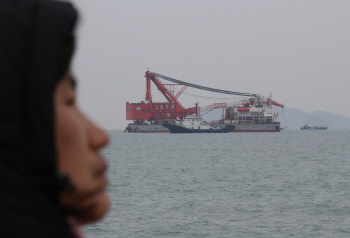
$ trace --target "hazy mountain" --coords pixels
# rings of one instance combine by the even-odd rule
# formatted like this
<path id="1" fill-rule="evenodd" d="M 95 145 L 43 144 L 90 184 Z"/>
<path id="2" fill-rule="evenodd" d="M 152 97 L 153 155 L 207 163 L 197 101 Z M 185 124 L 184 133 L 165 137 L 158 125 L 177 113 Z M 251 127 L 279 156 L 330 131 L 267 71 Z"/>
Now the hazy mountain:
<path id="1" fill-rule="evenodd" d="M 350 129 L 350 118 L 345 117 L 341 115 L 329 113 L 328 112 L 316 111 L 312 113 L 308 113 L 297 109 L 285 108 L 283 114 L 280 109 L 279 117 L 278 120 L 280 121 L 282 126 L 287 126 L 291 129 L 299 129 L 303 125 L 307 123 L 311 123 L 317 126 L 327 126 L 329 130 L 346 129 Z"/>
<path id="2" fill-rule="evenodd" d="M 282 114 L 282 109 L 278 108 L 279 110 L 279 114 L 278 121 L 280 121 L 282 127 L 288 127 L 288 129 L 300 129 L 301 126 L 307 123 L 311 123 L 317 126 L 327 126 L 329 130 L 333 130 L 344 129 L 350 130 L 350 118 L 345 117 L 341 115 L 329 113 L 328 112 L 316 111 L 312 113 L 308 113 L 304 111 L 296 109 L 290 108 L 284 108 Z M 215 120 L 219 120 L 222 116 L 222 109 L 215 109 L 215 110 L 208 112 L 204 116 L 203 114 L 207 112 L 203 112 L 201 113 L 204 120 L 208 121 Z"/>

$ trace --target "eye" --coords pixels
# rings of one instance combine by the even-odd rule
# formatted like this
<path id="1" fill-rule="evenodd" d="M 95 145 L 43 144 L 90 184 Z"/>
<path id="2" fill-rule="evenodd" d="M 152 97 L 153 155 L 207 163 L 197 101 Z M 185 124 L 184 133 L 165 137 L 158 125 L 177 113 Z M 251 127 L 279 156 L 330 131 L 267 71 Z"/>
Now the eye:
<path id="1" fill-rule="evenodd" d="M 71 96 L 67 97 L 64 101 L 64 104 L 68 106 L 74 106 L 76 104 L 76 100 L 75 96 Z"/>

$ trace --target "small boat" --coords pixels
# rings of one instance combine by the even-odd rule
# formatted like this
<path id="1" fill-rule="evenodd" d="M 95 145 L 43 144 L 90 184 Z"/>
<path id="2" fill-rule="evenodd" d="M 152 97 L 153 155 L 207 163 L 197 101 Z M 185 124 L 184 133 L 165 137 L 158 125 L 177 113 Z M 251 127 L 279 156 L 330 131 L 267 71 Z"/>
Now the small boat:
<path id="1" fill-rule="evenodd" d="M 307 124 L 306 124 L 303 126 L 301 126 L 301 130 L 327 130 L 327 127 L 325 126 L 314 126 L 313 124 L 309 123 Z"/>
<path id="2" fill-rule="evenodd" d="M 203 119 L 193 115 L 191 115 L 186 117 L 182 120 L 178 121 L 177 120 L 175 124 L 171 124 L 167 123 L 163 124 L 163 127 L 167 128 L 170 132 L 171 133 L 229 133 L 229 131 L 233 129 L 234 125 L 230 125 L 230 127 L 217 127 L 215 128 L 211 126 L 207 122 L 203 121 Z"/>

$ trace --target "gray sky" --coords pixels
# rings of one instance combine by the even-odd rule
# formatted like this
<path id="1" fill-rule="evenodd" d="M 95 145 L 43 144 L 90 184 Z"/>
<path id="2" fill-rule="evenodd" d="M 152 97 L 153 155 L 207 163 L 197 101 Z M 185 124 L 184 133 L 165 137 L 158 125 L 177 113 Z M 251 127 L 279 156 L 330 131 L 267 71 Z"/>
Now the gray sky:
<path id="1" fill-rule="evenodd" d="M 180 80 L 214 88 L 249 93 L 257 93 L 267 97 L 271 91 L 274 99 L 288 107 L 310 112 L 320 110 L 350 117 L 349 81 L 350 69 L 350 1 L 328 0 L 330 1 L 223 1 L 179 1 L 159 1 L 75 0 L 74 2 L 81 14 L 81 18 L 78 30 L 78 48 L 74 63 L 75 72 L 79 81 L 79 102 L 83 110 L 94 120 L 107 129 L 124 129 L 129 122 L 125 120 L 125 102 L 135 103 L 145 99 L 145 80 L 144 75 L 147 69 Z M 188 88 L 179 100 L 186 107 L 192 107 L 197 100 L 201 105 L 213 102 L 237 100 L 226 96 Z M 164 101 L 152 83 L 154 101 Z"/>

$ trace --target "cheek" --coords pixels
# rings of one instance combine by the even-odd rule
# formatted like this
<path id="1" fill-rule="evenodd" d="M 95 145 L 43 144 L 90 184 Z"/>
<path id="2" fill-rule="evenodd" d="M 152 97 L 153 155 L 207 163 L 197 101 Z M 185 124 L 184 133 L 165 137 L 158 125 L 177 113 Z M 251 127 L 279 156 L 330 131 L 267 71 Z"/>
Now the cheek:
<path id="1" fill-rule="evenodd" d="M 99 155 L 98 148 L 91 146 L 91 124 L 89 120 L 75 108 L 66 107 L 64 106 L 56 106 L 56 123 L 55 127 L 56 133 L 56 141 L 58 168 L 63 174 L 68 175 L 71 181 L 76 188 L 73 192 L 62 191 L 60 195 L 60 201 L 62 205 L 66 210 L 67 214 L 74 215 L 81 223 L 95 221 L 103 216 L 109 208 L 109 200 L 105 190 L 108 182 L 106 176 L 96 176 L 96 168 L 104 168 L 104 161 Z"/>
<path id="2" fill-rule="evenodd" d="M 89 178 L 89 167 L 90 165 L 87 154 L 89 149 L 88 144 L 86 133 L 85 125 L 84 121 L 82 117 L 79 113 L 72 109 L 63 107 L 57 107 L 56 124 L 56 143 L 58 163 L 58 167 L 60 171 L 67 175 L 72 179 L 74 184 L 79 185 L 83 183 L 87 183 Z"/>

